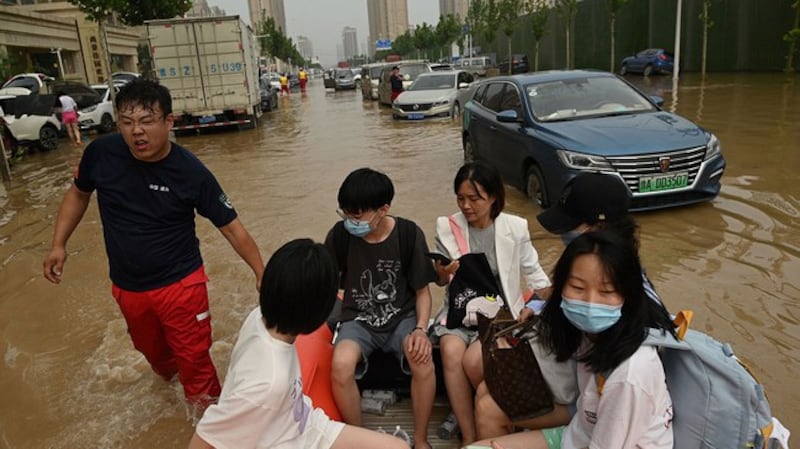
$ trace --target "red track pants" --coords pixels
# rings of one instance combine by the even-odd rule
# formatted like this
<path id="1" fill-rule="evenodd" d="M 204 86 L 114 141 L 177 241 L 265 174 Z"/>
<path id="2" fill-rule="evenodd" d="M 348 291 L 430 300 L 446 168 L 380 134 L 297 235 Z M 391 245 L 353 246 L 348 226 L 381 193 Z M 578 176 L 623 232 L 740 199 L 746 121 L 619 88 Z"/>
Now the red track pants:
<path id="1" fill-rule="evenodd" d="M 177 373 L 187 399 L 190 403 L 206 405 L 215 401 L 221 390 L 217 374 L 209 353 L 211 342 L 211 327 L 206 283 L 207 277 L 202 266 L 194 272 L 177 282 L 157 289 L 141 292 L 131 292 L 113 285 L 112 292 L 126 321 L 134 347 L 144 355 L 155 372 L 168 381 Z"/>

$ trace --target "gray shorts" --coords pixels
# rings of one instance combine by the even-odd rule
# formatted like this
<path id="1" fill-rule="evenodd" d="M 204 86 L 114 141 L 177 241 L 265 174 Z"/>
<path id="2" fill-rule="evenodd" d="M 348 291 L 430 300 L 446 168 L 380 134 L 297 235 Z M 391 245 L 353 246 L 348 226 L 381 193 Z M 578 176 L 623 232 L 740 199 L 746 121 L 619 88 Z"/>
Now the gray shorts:
<path id="1" fill-rule="evenodd" d="M 344 340 L 351 340 L 357 343 L 361 350 L 361 362 L 356 366 L 355 379 L 361 379 L 368 370 L 368 359 L 374 350 L 380 348 L 383 352 L 394 353 L 400 364 L 400 369 L 409 376 L 411 373 L 404 355 L 403 343 L 405 338 L 416 326 L 416 315 L 412 314 L 401 320 L 392 331 L 382 332 L 377 332 L 359 321 L 353 320 L 340 323 L 334 345 Z"/>
<path id="2" fill-rule="evenodd" d="M 465 343 L 468 346 L 478 339 L 478 329 L 471 329 L 464 327 L 460 327 L 453 329 L 448 329 L 445 325 L 437 324 L 433 328 L 432 333 L 437 343 L 438 343 L 443 335 L 455 335 L 462 339 Z"/>

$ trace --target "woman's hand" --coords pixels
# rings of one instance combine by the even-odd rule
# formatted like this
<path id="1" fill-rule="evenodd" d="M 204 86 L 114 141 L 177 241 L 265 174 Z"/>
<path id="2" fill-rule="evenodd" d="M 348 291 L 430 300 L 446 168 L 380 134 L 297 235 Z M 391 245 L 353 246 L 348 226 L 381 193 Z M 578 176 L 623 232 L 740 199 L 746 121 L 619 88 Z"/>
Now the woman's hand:
<path id="1" fill-rule="evenodd" d="M 453 260 L 450 264 L 444 265 L 438 260 L 434 262 L 434 267 L 436 271 L 437 275 L 437 285 L 442 286 L 449 284 L 450 279 L 455 273 L 459 268 L 459 264 L 458 260 Z"/>

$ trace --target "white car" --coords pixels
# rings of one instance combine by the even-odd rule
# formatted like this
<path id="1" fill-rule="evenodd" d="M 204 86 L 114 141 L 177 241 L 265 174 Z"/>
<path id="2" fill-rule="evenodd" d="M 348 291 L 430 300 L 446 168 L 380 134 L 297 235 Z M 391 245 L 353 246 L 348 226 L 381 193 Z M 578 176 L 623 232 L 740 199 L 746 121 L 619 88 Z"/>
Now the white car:
<path id="1" fill-rule="evenodd" d="M 78 120 L 80 129 L 84 130 L 95 129 L 102 133 L 112 132 L 115 128 L 115 112 L 111 100 L 107 84 L 95 84 L 90 87 L 98 93 L 101 99 L 99 103 L 83 108 L 78 111 Z M 119 91 L 120 84 L 115 83 L 115 92 Z"/>
<path id="2" fill-rule="evenodd" d="M 52 112 L 54 97 L 50 95 L 0 95 L 0 121 L 4 122 L 12 137 L 12 146 L 19 146 L 36 145 L 41 149 L 45 151 L 55 150 L 58 146 L 61 124 Z M 13 148 L 8 150 L 14 152 Z"/>
<path id="3" fill-rule="evenodd" d="M 56 79 L 42 73 L 24 73 L 13 76 L 0 87 L 0 95 L 11 95 L 16 96 L 20 95 L 41 94 L 48 93 L 48 84 Z"/>
<path id="4" fill-rule="evenodd" d="M 471 73 L 461 70 L 439 71 L 420 74 L 411 86 L 397 97 L 392 104 L 393 118 L 400 119 L 417 120 L 432 117 L 458 117 L 463 107 L 470 84 L 474 80 Z"/>

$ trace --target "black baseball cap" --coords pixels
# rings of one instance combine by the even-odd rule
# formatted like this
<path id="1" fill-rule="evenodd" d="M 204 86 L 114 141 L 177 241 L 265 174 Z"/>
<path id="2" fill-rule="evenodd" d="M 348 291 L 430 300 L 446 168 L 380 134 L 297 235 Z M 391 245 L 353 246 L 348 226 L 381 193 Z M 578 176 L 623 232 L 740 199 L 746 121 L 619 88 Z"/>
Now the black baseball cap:
<path id="1" fill-rule="evenodd" d="M 551 233 L 561 234 L 576 228 L 582 223 L 593 224 L 602 221 L 616 221 L 628 215 L 628 211 L 631 205 L 631 193 L 623 181 L 616 176 L 597 173 L 584 172 L 580 174 L 571 180 L 564 189 L 558 203 L 538 215 L 537 218 L 541 225 Z"/>

